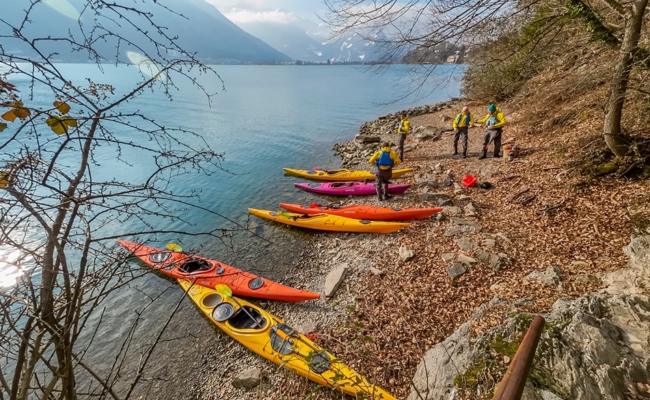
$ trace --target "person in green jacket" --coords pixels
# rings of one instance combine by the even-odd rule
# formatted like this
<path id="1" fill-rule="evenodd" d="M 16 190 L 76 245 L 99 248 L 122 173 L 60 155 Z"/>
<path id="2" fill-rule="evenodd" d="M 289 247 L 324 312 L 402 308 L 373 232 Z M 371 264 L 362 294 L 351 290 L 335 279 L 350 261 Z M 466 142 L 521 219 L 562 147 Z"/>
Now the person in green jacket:
<path id="1" fill-rule="evenodd" d="M 397 132 L 399 136 L 398 148 L 400 160 L 403 160 L 404 144 L 406 136 L 409 132 L 410 128 L 410 122 L 406 114 L 401 114 L 399 123 L 397 128 Z"/>
<path id="2" fill-rule="evenodd" d="M 452 126 L 454 130 L 454 151 L 453 156 L 458 155 L 458 142 L 462 135 L 463 141 L 463 151 L 462 158 L 466 158 L 467 154 L 468 140 L 468 128 L 472 128 L 474 125 L 474 119 L 467 105 L 462 107 L 462 112 L 458 114 L 452 123 Z"/>
<path id="3" fill-rule="evenodd" d="M 476 121 L 477 125 L 485 124 L 487 129 L 484 135 L 484 146 L 482 154 L 478 159 L 482 159 L 486 158 L 488 149 L 491 142 L 494 141 L 494 157 L 498 158 L 500 156 L 502 129 L 507 123 L 504 115 L 493 102 L 487 107 L 488 113 L 483 119 Z"/>
<path id="4" fill-rule="evenodd" d="M 369 160 L 370 165 L 372 165 L 375 176 L 375 187 L 379 201 L 382 201 L 392 197 L 388 192 L 388 187 L 389 181 L 392 177 L 392 168 L 395 167 L 401 163 L 400 157 L 393 151 L 388 142 L 384 142 L 381 146 L 381 149 L 373 154 Z"/>

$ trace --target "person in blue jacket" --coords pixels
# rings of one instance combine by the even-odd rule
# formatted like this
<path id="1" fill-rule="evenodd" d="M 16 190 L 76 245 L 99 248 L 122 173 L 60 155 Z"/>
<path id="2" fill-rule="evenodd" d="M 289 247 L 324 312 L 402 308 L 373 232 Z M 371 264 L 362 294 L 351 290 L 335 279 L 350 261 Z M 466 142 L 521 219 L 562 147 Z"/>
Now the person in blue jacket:
<path id="1" fill-rule="evenodd" d="M 391 197 L 388 192 L 388 185 L 389 181 L 392 177 L 392 169 L 401 163 L 401 159 L 390 146 L 389 142 L 385 142 L 381 144 L 381 149 L 373 154 L 369 160 L 370 165 L 372 165 L 375 175 L 375 187 L 379 201 L 385 200 Z"/>

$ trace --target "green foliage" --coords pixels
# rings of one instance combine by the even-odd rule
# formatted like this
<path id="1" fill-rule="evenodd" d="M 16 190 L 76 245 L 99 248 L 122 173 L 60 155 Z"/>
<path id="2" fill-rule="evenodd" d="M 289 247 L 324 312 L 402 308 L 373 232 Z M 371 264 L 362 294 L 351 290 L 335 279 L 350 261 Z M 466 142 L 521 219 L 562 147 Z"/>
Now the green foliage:
<path id="1" fill-rule="evenodd" d="M 504 339 L 501 335 L 497 335 L 493 340 L 491 344 L 492 348 L 499 354 L 503 356 L 507 356 L 513 358 L 519 346 L 518 343 L 510 342 Z"/>
<path id="2" fill-rule="evenodd" d="M 569 18 L 581 20 L 584 24 L 588 32 L 590 32 L 593 39 L 600 41 L 612 46 L 619 46 L 619 39 L 614 34 L 612 30 L 604 25 L 590 7 L 586 5 L 580 0 L 566 0 L 567 12 L 566 14 Z"/>

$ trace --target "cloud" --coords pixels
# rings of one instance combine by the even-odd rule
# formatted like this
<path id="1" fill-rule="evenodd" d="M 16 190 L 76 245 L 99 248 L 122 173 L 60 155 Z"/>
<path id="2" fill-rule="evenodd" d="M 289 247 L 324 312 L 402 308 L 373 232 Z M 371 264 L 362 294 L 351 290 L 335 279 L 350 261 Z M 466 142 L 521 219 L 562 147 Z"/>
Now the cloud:
<path id="1" fill-rule="evenodd" d="M 228 11 L 223 11 L 224 15 L 235 24 L 244 24 L 251 23 L 268 22 L 282 24 L 289 24 L 297 19 L 294 14 L 279 10 L 267 11 L 254 11 L 246 9 L 241 9 L 233 8 Z"/>

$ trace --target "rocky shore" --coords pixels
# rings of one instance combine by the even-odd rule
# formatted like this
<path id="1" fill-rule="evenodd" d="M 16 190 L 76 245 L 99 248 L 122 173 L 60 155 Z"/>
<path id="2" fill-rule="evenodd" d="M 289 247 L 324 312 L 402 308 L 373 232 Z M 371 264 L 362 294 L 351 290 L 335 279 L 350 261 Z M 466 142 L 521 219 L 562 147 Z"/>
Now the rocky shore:
<path id="1" fill-rule="evenodd" d="M 454 100 L 409 111 L 414 134 L 408 136 L 404 166 L 416 169 L 399 182 L 412 184 L 412 189 L 388 202 L 379 203 L 373 195 L 363 203 L 402 208 L 441 206 L 444 211 L 431 219 L 413 222 L 409 228 L 392 235 L 314 234 L 301 259 L 294 266 L 297 273 L 286 283 L 330 295 L 310 304 L 289 306 L 272 302 L 261 304 L 304 332 L 315 330 L 318 343 L 398 398 L 437 400 L 452 393 L 458 398 L 487 398 L 486 380 L 472 380 L 468 370 L 478 370 L 471 345 L 464 350 L 466 362 L 438 367 L 439 376 L 426 376 L 428 384 L 422 382 L 422 359 L 460 335 L 471 344 L 493 340 L 497 333 L 508 338 L 507 349 L 511 351 L 518 333 L 527 327 L 506 320 L 512 310 L 522 315 L 551 312 L 559 299 L 578 299 L 571 310 L 579 310 L 582 296 L 605 287 L 606 274 L 626 267 L 628 260 L 622 249 L 629 241 L 631 226 L 621 205 L 635 204 L 638 193 L 647 189 L 636 183 L 593 182 L 585 191 L 580 174 L 566 167 L 566 160 L 558 158 L 548 138 L 531 137 L 519 114 L 504 107 L 510 122 L 503 141 L 518 144 L 524 157 L 511 162 L 493 158 L 477 160 L 482 141 L 482 131 L 470 130 L 469 159 L 451 158 L 451 121 L 460 107 L 460 101 Z M 223 373 L 205 375 L 210 384 L 195 389 L 193 398 L 264 399 L 336 399 L 340 396 L 250 354 L 234 342 L 223 351 L 209 353 L 203 363 L 228 365 Z M 346 168 L 367 169 L 367 159 L 382 140 L 397 142 L 393 129 L 400 111 L 363 124 L 354 140 L 334 146 Z M 263 376 L 255 385 L 231 386 L 249 368 L 259 368 Z M 493 184 L 493 189 L 464 188 L 460 183 L 466 173 Z M 359 199 L 318 198 L 314 201 L 351 204 Z M 506 358 L 491 358 L 499 361 L 495 374 L 507 367 Z M 568 399 L 560 391 L 546 386 L 546 391 Z M 562 146 L 578 145 L 557 137 Z M 484 368 L 491 380 L 492 388 L 497 378 Z"/>

